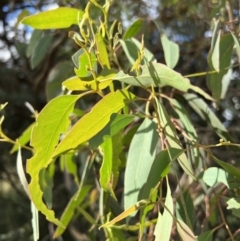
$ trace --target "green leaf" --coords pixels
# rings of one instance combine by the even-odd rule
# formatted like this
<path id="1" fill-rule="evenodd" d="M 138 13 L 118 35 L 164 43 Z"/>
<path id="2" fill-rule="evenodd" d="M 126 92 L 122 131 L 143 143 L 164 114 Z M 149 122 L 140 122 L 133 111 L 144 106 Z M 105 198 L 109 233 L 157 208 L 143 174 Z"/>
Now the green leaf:
<path id="1" fill-rule="evenodd" d="M 235 34 L 236 33 L 231 32 L 231 34 L 233 38 L 236 50 L 236 52 L 238 57 L 238 61 L 240 64 L 240 44 L 239 40 Z"/>
<path id="2" fill-rule="evenodd" d="M 27 144 L 30 140 L 31 133 L 32 129 L 35 124 L 34 122 L 33 124 L 32 124 L 26 128 L 18 139 L 17 141 L 20 145 L 21 146 L 23 146 Z M 18 150 L 19 147 L 18 148 L 18 144 L 14 144 L 14 145 L 11 150 L 10 152 L 11 154 Z"/>
<path id="3" fill-rule="evenodd" d="M 105 96 L 93 107 L 91 111 L 82 117 L 72 128 L 56 148 L 53 156 L 55 157 L 62 153 L 72 149 L 76 149 L 79 145 L 91 138 L 103 129 L 109 121 L 112 114 L 116 113 L 122 109 L 127 103 L 134 99 L 134 95 L 129 92 L 125 90 L 119 90 L 115 92 L 112 92 Z"/>
<path id="4" fill-rule="evenodd" d="M 140 126 L 134 136 L 130 145 L 125 172 L 124 183 L 125 188 L 124 189 L 124 209 L 126 210 L 130 207 L 137 203 L 141 198 L 139 195 L 140 191 L 143 187 L 146 182 L 152 165 L 155 157 L 156 150 L 156 146 L 158 139 L 157 127 L 156 123 L 151 120 L 146 118 Z M 135 214 L 133 212 L 132 216 Z"/>
<path id="5" fill-rule="evenodd" d="M 138 52 L 142 49 L 142 45 L 137 39 L 133 38 L 126 40 L 119 40 L 122 47 L 128 59 L 131 64 L 132 66 L 138 58 Z M 144 63 L 153 62 L 153 61 L 156 62 L 156 60 L 153 54 L 146 48 L 144 48 Z"/>
<path id="6" fill-rule="evenodd" d="M 157 103 L 158 107 L 158 111 L 159 119 L 160 119 L 163 130 L 163 133 L 166 139 L 167 139 L 168 145 L 170 147 L 178 149 L 183 149 L 177 134 L 174 126 L 162 103 L 159 102 Z M 179 156 L 178 161 L 184 172 L 190 176 L 194 179 L 195 179 L 195 176 L 191 166 L 191 164 L 187 157 L 185 153 L 183 153 Z"/>
<path id="7" fill-rule="evenodd" d="M 183 192 L 182 192 L 177 199 L 176 206 L 176 217 L 186 223 L 187 223 L 188 226 L 192 228 L 194 225 L 194 213 L 195 213 L 193 201 L 191 196 L 188 190 Z"/>
<path id="8" fill-rule="evenodd" d="M 176 222 L 177 230 L 182 240 L 183 241 L 197 241 L 197 238 L 189 227 L 182 221 L 178 219 L 177 220 L 177 224 Z"/>
<path id="9" fill-rule="evenodd" d="M 37 30 L 35 29 L 32 33 L 31 38 L 26 51 L 26 56 L 29 58 L 31 56 L 36 45 L 40 38 L 41 40 L 43 33 L 43 31 L 41 30 Z"/>
<path id="10" fill-rule="evenodd" d="M 121 136 L 121 132 L 111 137 L 113 138 L 108 138 L 101 146 L 103 153 L 103 162 L 100 169 L 100 183 L 102 188 L 106 191 L 108 191 L 115 197 L 114 193 L 114 189 L 119 175 L 118 168 L 120 165 L 121 160 L 120 162 L 119 156 L 122 150 L 121 145 L 122 147 Z"/>
<path id="11" fill-rule="evenodd" d="M 74 24 L 78 25 L 84 13 L 83 11 L 77 9 L 64 7 L 61 7 L 56 9 L 43 12 L 33 15 L 24 18 L 22 22 L 23 24 L 28 25 L 36 29 L 56 29 L 67 28 Z"/>
<path id="12" fill-rule="evenodd" d="M 168 241 L 170 240 L 172 227 L 173 221 L 173 200 L 171 194 L 171 190 L 169 186 L 168 179 L 167 182 L 167 193 L 165 203 L 164 212 L 163 210 L 163 215 L 159 215 L 160 217 L 158 219 L 154 233 L 156 239 L 154 240 Z M 157 231 L 156 229 L 157 227 L 158 229 Z M 165 208 L 166 206 L 167 208 L 167 209 Z"/>
<path id="13" fill-rule="evenodd" d="M 212 241 L 213 236 L 213 232 L 215 231 L 211 230 L 209 231 L 207 231 L 201 234 L 197 237 L 197 241 Z"/>
<path id="14" fill-rule="evenodd" d="M 31 144 L 35 150 L 35 154 L 32 158 L 27 161 L 27 171 L 31 177 L 31 182 L 29 186 L 29 191 L 31 195 L 31 199 L 34 203 L 37 209 L 43 213 L 49 221 L 54 223 L 57 225 L 62 225 L 60 221 L 54 217 L 54 212 L 48 209 L 45 205 L 42 200 L 42 192 L 39 185 L 39 175 L 40 171 L 48 166 L 52 161 L 51 157 L 54 150 L 59 140 L 60 134 L 66 132 L 69 125 L 69 121 L 68 117 L 72 111 L 75 103 L 81 96 L 68 95 L 70 96 L 64 96 L 58 97 L 50 101 L 44 108 L 39 115 L 37 119 L 36 125 L 33 127 L 31 139 Z"/>
<path id="15" fill-rule="evenodd" d="M 126 74 L 122 71 L 119 72 L 114 78 L 114 80 L 118 80 L 131 85 L 145 87 L 153 86 L 158 87 L 170 86 L 175 88 L 181 91 L 186 92 L 190 89 L 191 89 L 197 92 L 202 95 L 206 98 L 212 100 L 212 98 L 206 93 L 199 88 L 199 87 L 191 85 L 189 79 L 183 77 L 182 75 L 175 71 L 171 69 L 165 65 L 158 63 L 153 63 L 149 62 L 149 63 L 142 66 L 142 73 L 141 75 L 137 77 Z"/>
<path id="16" fill-rule="evenodd" d="M 65 226 L 63 227 L 58 227 L 55 232 L 54 235 L 54 239 L 60 236 L 65 230 L 68 225 L 72 219 L 75 212 L 75 210 L 83 201 L 85 197 L 86 197 L 90 190 L 91 186 L 87 185 L 82 187 L 80 192 L 78 191 L 75 193 L 69 202 L 62 215 L 60 219 L 61 223 Z"/>
<path id="17" fill-rule="evenodd" d="M 225 140 L 232 141 L 232 139 L 228 133 L 226 129 L 217 117 L 204 101 L 196 95 L 191 93 L 186 93 L 188 94 L 184 94 L 184 98 L 186 99 L 188 103 L 201 118 L 205 121 L 212 127 L 219 137 L 224 139 Z"/>
<path id="18" fill-rule="evenodd" d="M 125 32 L 123 36 L 124 41 L 125 40 L 133 37 L 137 35 L 141 29 L 143 24 L 143 20 L 141 19 L 137 19 Z"/>
<path id="19" fill-rule="evenodd" d="M 209 88 L 212 92 L 214 98 L 218 101 L 220 100 L 222 91 L 222 80 L 223 76 L 227 73 L 229 67 L 230 67 L 232 55 L 233 45 L 233 40 L 232 35 L 228 34 L 221 37 L 220 41 L 220 45 L 219 54 L 220 54 L 219 59 L 219 73 L 216 73 L 208 75 L 207 84 Z M 210 71 L 214 69 L 210 67 Z"/>
<path id="20" fill-rule="evenodd" d="M 52 68 L 47 78 L 47 94 L 48 100 L 50 100 L 54 98 L 63 93 L 62 86 L 62 82 L 66 79 L 73 75 L 72 64 L 70 61 L 62 61 L 64 62 L 60 62 Z"/>
<path id="21" fill-rule="evenodd" d="M 220 168 L 215 167 L 211 167 L 209 168 L 203 172 L 200 176 L 207 185 L 211 187 L 214 187 L 216 184 L 221 183 L 225 184 L 228 188 L 231 188 L 231 180 L 234 180 L 234 178 L 226 171 Z"/>
<path id="22" fill-rule="evenodd" d="M 46 35 L 39 39 L 34 47 L 32 52 L 30 61 L 31 65 L 32 70 L 33 69 L 43 60 L 52 44 L 53 36 L 51 35 Z"/>
<path id="23" fill-rule="evenodd" d="M 163 47 L 165 62 L 166 60 L 166 64 L 169 68 L 173 69 L 176 65 L 179 59 L 179 46 L 175 43 L 169 40 L 166 35 L 162 35 L 161 38 L 161 42 Z"/>
<path id="24" fill-rule="evenodd" d="M 89 140 L 89 144 L 91 148 L 91 149 L 95 149 L 99 147 L 102 143 L 108 139 L 113 136 L 129 124 L 134 118 L 134 116 L 130 115 L 124 115 L 116 114 L 112 114 L 112 115 L 109 122 L 102 130 Z"/>
<path id="25" fill-rule="evenodd" d="M 103 68 L 105 66 L 109 69 L 110 69 L 110 65 L 109 60 L 107 49 L 103 38 L 101 34 L 99 33 L 95 35 L 95 39 L 98 53 L 98 57 L 99 61 Z"/>
<path id="26" fill-rule="evenodd" d="M 74 76 L 64 81 L 62 84 L 64 86 L 69 90 L 81 91 L 88 90 L 95 90 L 97 89 L 97 85 L 95 80 L 94 80 L 92 76 L 88 78 L 80 78 L 76 76 Z M 113 77 L 116 75 L 116 71 L 113 69 L 103 69 L 101 73 L 97 76 L 98 86 L 98 88 L 102 90 L 103 89 L 107 88 L 112 82 L 113 81 Z"/>
<path id="27" fill-rule="evenodd" d="M 147 180 L 145 184 L 142 188 L 140 195 L 140 199 L 148 199 L 150 194 L 151 189 L 155 187 L 160 180 L 167 175 L 170 171 L 170 166 L 171 162 L 175 160 L 177 158 L 183 153 L 182 149 L 169 148 L 159 152 L 156 156 L 151 166 L 151 168 L 148 175 Z"/>

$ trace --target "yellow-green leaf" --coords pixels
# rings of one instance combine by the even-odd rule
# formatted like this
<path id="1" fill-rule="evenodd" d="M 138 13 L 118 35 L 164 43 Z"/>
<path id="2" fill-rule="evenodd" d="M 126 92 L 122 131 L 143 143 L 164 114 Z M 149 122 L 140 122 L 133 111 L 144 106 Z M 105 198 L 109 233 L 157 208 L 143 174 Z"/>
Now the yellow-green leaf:
<path id="1" fill-rule="evenodd" d="M 141 19 L 137 19 L 125 32 L 123 36 L 124 41 L 125 40 L 133 37 L 138 34 L 138 33 L 141 29 L 143 24 L 143 20 Z"/>
<path id="2" fill-rule="evenodd" d="M 103 97 L 103 99 L 98 102 L 92 109 L 92 110 L 80 119 L 67 134 L 57 147 L 55 151 L 53 156 L 57 156 L 60 154 L 69 150 L 77 148 L 80 144 L 90 139 L 91 138 L 104 128 L 104 127 L 109 121 L 112 114 L 116 113 L 124 107 L 129 101 L 133 100 L 134 95 L 126 90 L 117 90 L 119 91 L 109 93 L 109 94 Z"/>
<path id="3" fill-rule="evenodd" d="M 56 29 L 67 28 L 74 24 L 78 25 L 78 24 L 82 17 L 84 13 L 83 11 L 77 9 L 64 7 L 60 7 L 60 8 L 39 13 L 26 17 L 22 20 L 22 23 L 30 26 L 36 29 Z"/>
<path id="4" fill-rule="evenodd" d="M 110 66 L 108 54 L 106 46 L 104 42 L 104 40 L 101 34 L 99 33 L 95 35 L 95 39 L 97 47 L 98 55 L 98 56 L 100 63 L 102 66 L 103 67 L 105 66 L 110 69 Z"/>

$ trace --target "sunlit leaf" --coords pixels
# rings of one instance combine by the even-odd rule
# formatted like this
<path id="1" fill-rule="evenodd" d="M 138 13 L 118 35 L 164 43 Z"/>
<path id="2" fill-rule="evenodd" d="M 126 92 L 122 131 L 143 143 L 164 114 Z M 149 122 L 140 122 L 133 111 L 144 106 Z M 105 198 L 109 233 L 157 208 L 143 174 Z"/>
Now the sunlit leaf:
<path id="1" fill-rule="evenodd" d="M 65 226 L 63 227 L 58 227 L 55 232 L 54 234 L 54 238 L 56 238 L 60 236 L 65 230 L 69 223 L 72 219 L 75 212 L 75 210 L 83 201 L 85 197 L 86 197 L 90 190 L 91 186 L 87 185 L 82 187 L 80 192 L 77 191 L 72 197 L 68 203 L 60 219 L 61 223 Z"/>
<path id="2" fill-rule="evenodd" d="M 92 108 L 91 112 L 88 113 L 79 120 L 67 134 L 64 138 L 56 148 L 54 154 L 55 157 L 62 153 L 72 149 L 76 148 L 81 144 L 91 138 L 103 129 L 109 121 L 112 114 L 116 113 L 122 109 L 129 101 L 133 100 L 134 95 L 129 92 L 125 90 L 120 90 L 122 91 L 112 92 L 105 96 Z"/>
<path id="3" fill-rule="evenodd" d="M 30 26 L 36 29 L 56 29 L 67 28 L 74 24 L 78 25 L 84 13 L 83 11 L 77 9 L 64 7 L 60 7 L 60 8 L 39 13 L 24 18 L 22 22 L 22 23 Z"/>
<path id="4" fill-rule="evenodd" d="M 189 227 L 182 221 L 178 219 L 177 218 L 176 227 L 177 225 L 177 230 L 182 240 L 183 241 L 197 241 L 197 238 Z"/>
<path id="5" fill-rule="evenodd" d="M 179 59 L 179 46 L 175 43 L 169 40 L 166 35 L 162 35 L 161 38 L 161 42 L 163 47 L 165 62 L 166 60 L 166 64 L 169 68 L 173 69 L 176 65 Z"/>
<path id="6" fill-rule="evenodd" d="M 156 237 L 156 240 L 169 241 L 170 239 L 173 221 L 173 200 L 171 194 L 171 189 L 170 189 L 168 181 L 167 182 L 167 193 L 165 203 L 166 208 L 167 206 L 167 210 L 165 207 L 163 213 L 158 220 L 159 224 L 157 222 L 156 228 L 159 228 L 159 232 L 155 230 L 154 233 L 158 234 L 154 237 Z"/>
<path id="7" fill-rule="evenodd" d="M 36 124 L 33 128 L 32 132 L 31 143 L 35 151 L 35 155 L 27 161 L 27 171 L 31 177 L 31 182 L 29 188 L 31 199 L 34 203 L 37 209 L 43 213 L 49 221 L 53 222 L 57 225 L 62 225 L 60 221 L 54 217 L 54 212 L 48 209 L 45 205 L 42 200 L 42 192 L 39 185 L 39 172 L 50 164 L 52 160 L 51 157 L 55 147 L 59 140 L 60 134 L 65 133 L 69 125 L 69 121 L 68 117 L 72 111 L 75 103 L 81 96 L 68 95 L 70 96 L 64 96 L 58 97 L 50 101 L 41 112 L 38 117 Z"/>
<path id="8" fill-rule="evenodd" d="M 118 80 L 131 85 L 137 86 L 148 87 L 152 85 L 152 86 L 159 87 L 170 86 L 175 88 L 181 91 L 186 92 L 190 89 L 191 89 L 202 95 L 206 98 L 212 100 L 212 98 L 206 93 L 198 87 L 196 86 L 191 85 L 189 79 L 183 77 L 182 75 L 175 71 L 171 69 L 165 65 L 158 63 L 153 63 L 149 62 L 149 63 L 142 66 L 142 71 L 141 75 L 137 77 L 126 74 L 122 71 L 119 72 L 114 78 L 114 80 Z"/>
<path id="9" fill-rule="evenodd" d="M 140 199 L 139 194 L 141 190 L 146 182 L 156 153 L 156 146 L 158 139 L 158 134 L 156 130 L 157 128 L 156 123 L 146 117 L 144 121 L 140 126 L 134 136 L 130 145 L 125 172 L 124 183 L 125 188 L 124 189 L 124 209 L 127 210 L 131 206 L 137 203 Z"/>
<path id="10" fill-rule="evenodd" d="M 99 61 L 103 68 L 104 66 L 107 67 L 109 69 L 110 69 L 110 65 L 109 60 L 107 49 L 103 38 L 101 34 L 99 33 L 95 35 L 95 39 L 98 53 L 98 57 Z"/>
<path id="11" fill-rule="evenodd" d="M 137 35 L 141 29 L 142 28 L 143 20 L 141 19 L 137 19 L 136 21 L 132 23 L 130 27 L 126 30 L 123 36 L 124 41 L 125 40 L 133 37 Z"/>

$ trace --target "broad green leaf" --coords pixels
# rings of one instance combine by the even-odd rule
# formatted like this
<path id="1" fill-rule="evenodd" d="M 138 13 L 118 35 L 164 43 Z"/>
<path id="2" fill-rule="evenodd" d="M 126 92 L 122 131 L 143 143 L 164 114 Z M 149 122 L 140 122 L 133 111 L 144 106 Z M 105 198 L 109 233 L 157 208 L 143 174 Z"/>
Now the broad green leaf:
<path id="1" fill-rule="evenodd" d="M 194 225 L 194 213 L 195 213 L 193 201 L 191 195 L 187 189 L 186 191 L 182 192 L 177 199 L 176 204 L 176 217 L 184 222 L 190 227 L 192 228 Z"/>
<path id="2" fill-rule="evenodd" d="M 177 218 L 177 222 L 176 224 L 178 233 L 180 236 L 182 240 L 183 241 L 197 241 L 197 238 L 189 227 L 182 221 L 178 219 Z"/>
<path id="3" fill-rule="evenodd" d="M 228 206 L 226 206 L 228 207 L 226 208 L 231 210 L 233 215 L 239 218 L 240 218 L 240 198 L 225 198 L 226 202 Z"/>
<path id="4" fill-rule="evenodd" d="M 83 11 L 77 9 L 64 7 L 60 7 L 60 8 L 39 13 L 24 18 L 22 22 L 23 24 L 28 25 L 36 29 L 56 29 L 67 28 L 74 24 L 78 25 L 84 13 Z"/>
<path id="5" fill-rule="evenodd" d="M 21 145 L 19 146 L 23 146 L 27 144 L 30 140 L 31 133 L 32 129 L 35 124 L 34 122 L 33 124 L 32 124 L 26 128 L 18 139 L 17 142 Z M 15 144 L 12 148 L 10 152 L 11 154 L 18 150 L 18 144 Z"/>
<path id="6" fill-rule="evenodd" d="M 184 98 L 186 99 L 188 103 L 201 118 L 205 121 L 212 127 L 219 137 L 224 139 L 225 140 L 232 141 L 232 139 L 228 133 L 226 129 L 217 117 L 204 101 L 204 100 L 200 98 L 196 95 L 192 93 L 186 93 L 188 94 L 184 94 Z"/>
<path id="7" fill-rule="evenodd" d="M 169 186 L 168 179 L 167 182 L 167 193 L 166 197 L 164 210 L 162 215 L 160 215 L 160 219 L 157 221 L 161 223 L 156 225 L 156 227 L 160 229 L 159 230 L 158 232 L 156 231 L 153 232 L 158 234 L 157 235 L 155 240 L 168 241 L 170 240 L 172 227 L 173 221 L 173 200 L 171 194 L 171 190 Z M 167 209 L 165 208 L 166 206 L 167 208 Z"/>
<path id="8" fill-rule="evenodd" d="M 26 51 L 26 56 L 29 58 L 31 56 L 36 45 L 40 38 L 41 40 L 43 33 L 43 31 L 41 30 L 37 30 L 35 29 L 32 33 L 31 38 Z"/>
<path id="9" fill-rule="evenodd" d="M 160 180 L 168 174 L 170 170 L 170 166 L 171 162 L 175 160 L 177 158 L 183 153 L 182 149 L 169 148 L 159 152 L 156 156 L 151 166 L 151 168 L 148 175 L 147 180 L 144 186 L 141 191 L 140 196 L 141 199 L 145 199 L 149 198 L 150 193 L 151 189 L 155 187 Z"/>
<path id="10" fill-rule="evenodd" d="M 212 241 L 213 236 L 213 232 L 215 231 L 210 230 L 212 231 L 207 231 L 201 234 L 197 237 L 197 241 Z"/>
<path id="11" fill-rule="evenodd" d="M 203 172 L 204 173 L 200 176 L 203 180 L 208 186 L 212 187 L 219 183 L 223 183 L 224 184 L 229 188 L 231 188 L 231 180 L 234 180 L 234 178 L 226 171 L 220 168 L 215 167 L 211 167 L 209 168 Z"/>
<path id="12" fill-rule="evenodd" d="M 34 69 L 44 58 L 48 52 L 52 44 L 53 36 L 51 35 L 46 35 L 39 39 L 33 49 L 30 60 L 31 68 Z"/>
<path id="13" fill-rule="evenodd" d="M 62 84 L 64 86 L 69 90 L 73 90 L 77 91 L 77 90 L 81 91 L 88 90 L 95 90 L 97 89 L 97 85 L 95 80 L 91 77 L 90 76 L 90 80 L 85 80 L 85 78 L 80 78 L 76 76 L 74 76 L 64 81 Z M 116 71 L 113 69 L 104 69 L 97 77 L 98 84 L 98 88 L 100 89 L 104 89 L 110 85 L 113 80 L 113 78 L 116 74 Z"/>
<path id="14" fill-rule="evenodd" d="M 220 54 L 219 59 L 219 73 L 215 73 L 208 75 L 207 84 L 209 88 L 212 92 L 213 97 L 218 101 L 219 101 L 221 96 L 222 90 L 222 80 L 223 76 L 227 73 L 229 67 L 230 67 L 232 55 L 233 45 L 233 39 L 231 34 L 229 34 L 221 37 L 220 41 L 220 45 L 219 54 Z M 210 67 L 210 71 L 214 69 Z"/>
<path id="15" fill-rule="evenodd" d="M 115 92 L 112 92 L 105 96 L 93 107 L 91 111 L 82 117 L 72 128 L 56 148 L 53 156 L 55 157 L 62 153 L 72 149 L 76 149 L 79 145 L 91 138 L 103 129 L 109 121 L 112 114 L 116 113 L 122 109 L 127 103 L 134 99 L 134 95 L 129 92 L 125 90 L 119 90 Z"/>
<path id="16" fill-rule="evenodd" d="M 103 38 L 101 34 L 99 33 L 95 35 L 95 39 L 98 53 L 98 57 L 99 61 L 103 68 L 105 66 L 109 69 L 110 69 L 110 65 L 109 60 L 107 49 Z"/>
<path id="17" fill-rule="evenodd" d="M 142 45 L 137 39 L 133 38 L 126 40 L 119 40 L 122 47 L 131 65 L 133 65 L 138 58 L 138 52 L 142 49 Z M 144 63 L 152 62 L 156 62 L 156 60 L 153 54 L 146 48 L 144 48 Z"/>
<path id="18" fill-rule="evenodd" d="M 183 149 L 177 134 L 174 126 L 171 120 L 162 103 L 159 102 L 157 103 L 158 107 L 158 116 L 161 122 L 162 127 L 163 129 L 163 133 L 168 143 L 168 147 L 170 147 L 178 149 Z M 194 173 L 192 169 L 191 164 L 185 153 L 183 153 L 178 157 L 178 161 L 184 172 L 190 176 L 194 179 L 195 179 Z"/>
<path id="19" fill-rule="evenodd" d="M 75 210 L 83 201 L 89 192 L 91 188 L 91 186 L 87 185 L 82 187 L 80 192 L 77 191 L 73 196 L 66 207 L 60 219 L 61 223 L 65 226 L 63 227 L 58 227 L 55 232 L 54 235 L 54 239 L 60 236 L 65 230 L 68 225 L 72 219 L 75 212 Z"/>
<path id="20" fill-rule="evenodd" d="M 137 35 L 141 29 L 143 24 L 143 20 L 141 19 L 137 19 L 125 32 L 123 36 L 123 40 L 125 40 L 133 37 Z"/>
<path id="21" fill-rule="evenodd" d="M 149 62 L 149 63 L 142 66 L 142 73 L 141 75 L 137 77 L 126 74 L 122 71 L 119 72 L 114 78 L 114 80 L 118 80 L 131 85 L 137 86 L 148 87 L 152 85 L 152 86 L 159 87 L 170 86 L 175 88 L 181 91 L 186 92 L 190 89 L 191 89 L 202 95 L 206 98 L 212 100 L 212 98 L 206 93 L 198 87 L 196 86 L 191 85 L 189 79 L 183 77 L 182 75 L 175 71 L 171 69 L 165 65 L 158 63 L 153 63 Z"/>
<path id="22" fill-rule="evenodd" d="M 122 147 L 121 138 L 121 132 L 106 140 L 106 141 L 102 143 L 101 147 L 103 152 L 103 161 L 100 170 L 100 183 L 102 188 L 106 191 L 108 191 L 115 197 L 114 193 L 114 189 L 119 175 L 118 168 L 120 165 L 121 160 L 120 162 L 119 156 L 122 150 L 121 145 Z"/>
<path id="23" fill-rule="evenodd" d="M 102 143 L 117 133 L 129 124 L 134 118 L 134 116 L 130 115 L 124 115 L 116 114 L 112 114 L 112 115 L 109 122 L 102 130 L 89 140 L 89 144 L 91 148 L 91 149 L 95 149 L 99 147 Z"/>
<path id="24" fill-rule="evenodd" d="M 179 59 L 179 48 L 178 44 L 175 43 L 169 40 L 166 35 L 162 35 L 161 38 L 161 42 L 163 47 L 165 62 L 166 60 L 166 64 L 169 68 L 173 69 L 176 65 Z"/>
<path id="25" fill-rule="evenodd" d="M 62 82 L 74 74 L 72 68 L 72 63 L 69 61 L 62 61 L 64 62 L 60 62 L 52 68 L 47 78 L 47 86 L 46 91 L 47 89 L 47 94 L 48 100 L 50 100 L 54 98 L 63 93 L 62 86 Z"/>
<path id="26" fill-rule="evenodd" d="M 124 183 L 125 188 L 124 189 L 124 209 L 126 210 L 130 207 L 135 204 L 139 201 L 141 197 L 139 195 L 141 190 L 146 182 L 154 160 L 156 152 L 156 146 L 158 139 L 157 127 L 156 123 L 151 120 L 146 118 L 140 126 L 134 136 L 130 145 L 125 172 Z"/>
<path id="27" fill-rule="evenodd" d="M 27 161 L 27 171 L 31 177 L 31 182 L 29 186 L 29 190 L 31 197 L 31 199 L 34 203 L 37 209 L 43 213 L 49 221 L 61 226 L 61 222 L 55 218 L 53 211 L 48 209 L 45 205 L 42 200 L 43 193 L 40 188 L 39 183 L 39 175 L 40 171 L 48 166 L 52 161 L 51 157 L 57 144 L 59 140 L 60 134 L 65 133 L 69 125 L 69 121 L 68 117 L 72 111 L 75 103 L 81 96 L 68 95 L 70 96 L 64 96 L 58 97 L 52 100 L 46 105 L 37 118 L 36 125 L 33 127 L 31 139 L 31 144 L 35 150 L 35 154 L 32 158 Z"/>

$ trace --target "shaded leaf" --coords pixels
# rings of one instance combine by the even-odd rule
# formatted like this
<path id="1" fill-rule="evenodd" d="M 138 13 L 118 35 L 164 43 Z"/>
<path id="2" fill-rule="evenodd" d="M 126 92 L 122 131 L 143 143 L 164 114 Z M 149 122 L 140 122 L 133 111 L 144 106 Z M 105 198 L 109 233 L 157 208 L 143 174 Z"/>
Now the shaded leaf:
<path id="1" fill-rule="evenodd" d="M 41 30 L 37 30 L 35 29 L 32 33 L 29 44 L 28 44 L 26 52 L 26 56 L 29 58 L 31 56 L 36 45 L 40 38 L 41 40 L 43 33 L 43 31 Z"/>
<path id="2" fill-rule="evenodd" d="M 126 30 L 123 36 L 124 41 L 125 40 L 133 37 L 137 35 L 141 29 L 143 24 L 143 20 L 141 19 L 137 19 L 136 21 L 132 23 L 130 27 Z"/>
<path id="3" fill-rule="evenodd" d="M 51 157 L 55 147 L 59 140 L 60 134 L 66 132 L 69 125 L 69 121 L 68 117 L 72 111 L 75 103 L 81 96 L 68 95 L 70 96 L 61 96 L 54 99 L 49 102 L 40 113 L 38 116 L 36 124 L 33 128 L 32 132 L 31 143 L 35 151 L 35 155 L 27 161 L 27 171 L 31 177 L 31 182 L 29 186 L 29 190 L 31 195 L 31 199 L 34 203 L 37 209 L 43 213 L 49 221 L 53 222 L 57 225 L 62 225 L 60 221 L 54 217 L 54 212 L 48 209 L 45 205 L 42 200 L 42 192 L 39 185 L 39 174 L 40 170 L 47 167 L 52 161 Z"/>
<path id="4" fill-rule="evenodd" d="M 212 231 L 207 231 L 201 234 L 197 237 L 197 241 L 212 241 L 213 236 L 213 232 L 215 231 L 210 230 Z"/>
<path id="5" fill-rule="evenodd" d="M 134 99 L 134 95 L 129 92 L 125 90 L 119 90 L 115 92 L 112 92 L 105 96 L 93 107 L 91 111 L 82 117 L 72 128 L 66 135 L 64 138 L 56 148 L 53 156 L 55 157 L 62 153 L 72 149 L 76 148 L 81 144 L 91 138 L 103 129 L 109 121 L 112 114 L 116 113 L 122 109 L 127 103 Z"/>
<path id="6" fill-rule="evenodd" d="M 95 149 L 98 147 L 105 141 L 117 133 L 122 129 L 128 125 L 134 118 L 134 116 L 130 115 L 124 115 L 116 114 L 112 114 L 112 115 L 108 124 L 96 135 L 89 140 L 89 144 L 91 148 L 91 149 Z"/>
<path id="7" fill-rule="evenodd" d="M 146 118 L 140 126 L 134 136 L 130 145 L 125 172 L 124 183 L 125 188 L 124 189 L 124 209 L 126 210 L 133 205 L 137 203 L 140 199 L 139 193 L 141 189 L 146 182 L 155 156 L 156 150 L 156 146 L 158 139 L 157 127 L 156 123 L 151 120 Z"/>
<path id="8" fill-rule="evenodd" d="M 87 185 L 82 187 L 80 192 L 78 191 L 74 194 L 66 207 L 60 219 L 61 223 L 65 226 L 63 227 L 58 227 L 55 232 L 54 234 L 54 238 L 56 238 L 60 236 L 65 230 L 69 223 L 72 219 L 75 212 L 75 210 L 83 201 L 85 197 L 86 197 L 90 190 L 91 186 Z"/>
<path id="9" fill-rule="evenodd" d="M 166 35 L 162 35 L 161 38 L 161 42 L 163 47 L 165 62 L 166 60 L 166 64 L 169 68 L 173 69 L 176 65 L 179 59 L 179 48 L 178 44 L 175 43 L 169 40 Z"/>
<path id="10" fill-rule="evenodd" d="M 67 28 L 74 24 L 78 25 L 84 13 L 83 11 L 77 9 L 64 7 L 60 7 L 60 8 L 39 13 L 24 18 L 22 22 L 22 23 L 30 26 L 36 29 L 56 29 Z"/>
<path id="11" fill-rule="evenodd" d="M 233 38 L 236 50 L 236 52 L 238 57 L 238 61 L 240 64 L 240 44 L 239 40 L 235 34 L 236 33 L 231 32 L 231 34 Z"/>

